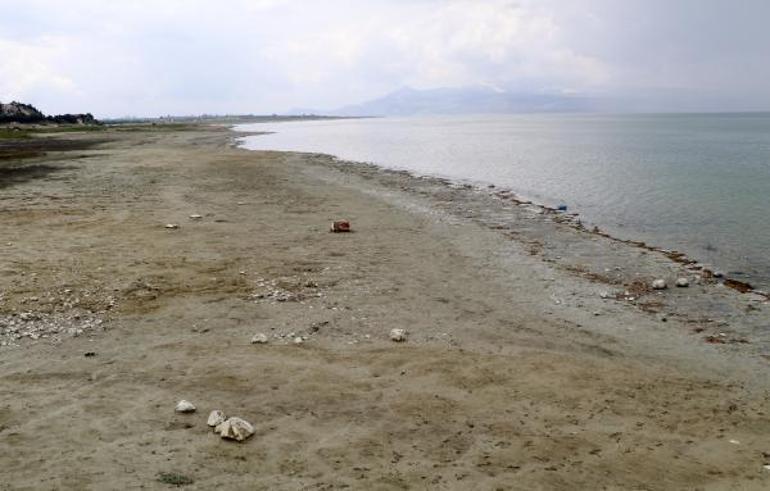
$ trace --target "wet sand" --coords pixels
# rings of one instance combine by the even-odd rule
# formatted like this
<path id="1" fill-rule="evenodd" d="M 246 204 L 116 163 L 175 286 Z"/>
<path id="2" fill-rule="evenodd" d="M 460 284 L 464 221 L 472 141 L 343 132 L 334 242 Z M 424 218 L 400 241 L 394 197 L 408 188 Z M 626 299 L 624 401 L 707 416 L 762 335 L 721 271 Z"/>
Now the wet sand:
<path id="1" fill-rule="evenodd" d="M 518 203 L 497 189 L 479 190 L 362 165 L 352 166 L 321 155 L 245 151 L 233 147 L 228 128 L 143 128 L 54 137 L 83 142 L 98 138 L 97 146 L 27 159 L 9 174 L 31 176 L 0 185 L 0 405 L 0 489 L 165 489 L 164 474 L 184 475 L 188 489 L 630 489 L 766 489 L 770 484 L 769 359 L 770 307 L 764 297 L 739 292 L 663 255 L 560 223 L 557 215 Z M 224 441 L 210 431 L 204 420 L 213 408 L 254 423 L 256 435 L 242 444 Z M 672 281 L 685 274 L 692 286 L 656 293 L 645 287 L 657 276 Z M 342 218 L 352 221 L 353 234 L 330 234 L 329 222 Z M 178 399 L 191 400 L 199 409 L 190 416 L 173 412 Z M 409 341 L 395 344 L 387 338 L 391 328 L 406 328 Z M 23 174 L 18 168 L 37 165 L 57 171 Z M 269 335 L 268 345 L 249 343 L 256 332 Z"/>

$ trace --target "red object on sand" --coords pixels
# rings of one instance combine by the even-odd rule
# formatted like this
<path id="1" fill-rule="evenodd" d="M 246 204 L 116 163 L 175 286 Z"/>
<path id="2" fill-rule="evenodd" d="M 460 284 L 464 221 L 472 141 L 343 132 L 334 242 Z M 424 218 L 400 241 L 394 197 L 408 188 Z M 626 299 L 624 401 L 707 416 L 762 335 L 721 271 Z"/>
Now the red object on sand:
<path id="1" fill-rule="evenodd" d="M 351 232 L 351 227 L 349 221 L 345 220 L 341 220 L 337 221 L 333 221 L 331 227 L 331 231 L 336 233 L 343 232 Z"/>

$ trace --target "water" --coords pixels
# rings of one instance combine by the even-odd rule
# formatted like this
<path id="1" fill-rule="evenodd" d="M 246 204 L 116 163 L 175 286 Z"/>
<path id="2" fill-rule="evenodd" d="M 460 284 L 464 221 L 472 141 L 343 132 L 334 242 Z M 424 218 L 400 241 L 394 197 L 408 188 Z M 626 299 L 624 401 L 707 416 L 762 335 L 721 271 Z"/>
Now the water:
<path id="1" fill-rule="evenodd" d="M 673 115 L 533 115 L 394 118 L 273 123 L 242 125 L 241 130 L 276 132 L 268 135 L 246 137 L 245 146 L 251 149 L 290 150 L 332 154 L 344 160 L 371 162 L 390 168 L 406 169 L 419 173 L 508 187 L 524 197 L 546 204 L 566 204 L 581 215 L 584 223 L 595 224 L 618 237 L 643 241 L 661 247 L 680 250 L 701 261 L 768 290 L 770 284 L 770 114 Z"/>

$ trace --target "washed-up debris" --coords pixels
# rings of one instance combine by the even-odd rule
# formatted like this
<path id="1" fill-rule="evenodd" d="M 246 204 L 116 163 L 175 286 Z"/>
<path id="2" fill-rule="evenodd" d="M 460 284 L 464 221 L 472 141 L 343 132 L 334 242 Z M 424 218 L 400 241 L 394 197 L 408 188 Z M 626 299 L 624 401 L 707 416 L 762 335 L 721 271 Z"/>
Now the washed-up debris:
<path id="1" fill-rule="evenodd" d="M 337 233 L 344 232 L 351 232 L 351 227 L 350 222 L 346 220 L 340 220 L 332 222 L 331 227 L 331 232 Z"/>
<path id="2" fill-rule="evenodd" d="M 683 277 L 676 279 L 676 286 L 682 288 L 688 287 L 689 285 L 689 279 L 684 277 Z"/>
<path id="3" fill-rule="evenodd" d="M 232 417 L 216 426 L 214 431 L 219 434 L 223 439 L 230 439 L 238 441 L 242 441 L 248 438 L 254 434 L 254 428 L 249 422 L 237 417 Z"/>
<path id="4" fill-rule="evenodd" d="M 395 328 L 390 331 L 389 336 L 392 341 L 397 342 L 403 342 L 407 340 L 407 333 L 405 329 L 399 328 Z"/>
<path id="5" fill-rule="evenodd" d="M 84 357 L 95 357 L 96 355 L 96 353 L 94 352 L 86 352 L 85 354 L 84 352 Z"/>
<path id="6" fill-rule="evenodd" d="M 657 279 L 653 281 L 651 287 L 655 290 L 663 290 L 667 288 L 666 280 L 662 279 Z"/>
<path id="7" fill-rule="evenodd" d="M 175 411 L 179 413 L 191 413 L 195 412 L 197 408 L 190 402 L 186 400 L 180 400 L 175 407 Z"/>
<path id="8" fill-rule="evenodd" d="M 166 224 L 165 227 L 167 229 L 178 229 L 179 227 L 179 225 L 178 224 L 170 223 L 168 224 Z"/>
<path id="9" fill-rule="evenodd" d="M 215 427 L 225 422 L 227 418 L 224 413 L 220 410 L 213 410 L 208 417 L 207 421 L 207 425 L 211 427 Z"/>
<path id="10" fill-rule="evenodd" d="M 202 219 L 202 215 L 198 214 L 192 214 L 188 216 L 192 220 L 198 220 Z"/>
<path id="11" fill-rule="evenodd" d="M 253 344 L 264 344 L 268 343 L 269 339 L 267 335 L 263 333 L 257 333 L 252 337 L 251 342 Z"/>

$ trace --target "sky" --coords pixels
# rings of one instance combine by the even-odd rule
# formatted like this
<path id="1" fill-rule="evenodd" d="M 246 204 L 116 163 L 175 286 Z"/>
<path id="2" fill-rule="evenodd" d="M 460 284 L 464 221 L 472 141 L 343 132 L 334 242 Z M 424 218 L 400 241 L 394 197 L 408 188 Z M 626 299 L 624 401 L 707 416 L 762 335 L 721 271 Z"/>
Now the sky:
<path id="1" fill-rule="evenodd" d="M 406 86 L 418 89 L 484 86 L 499 91 L 585 95 L 616 102 L 616 108 L 643 111 L 719 111 L 770 110 L 770 0 L 187 0 L 0 0 L 0 101 L 18 100 L 33 103 L 46 113 L 93 112 L 97 117 L 154 116 L 169 114 L 282 113 L 298 107 L 329 109 L 376 98 Z"/>

